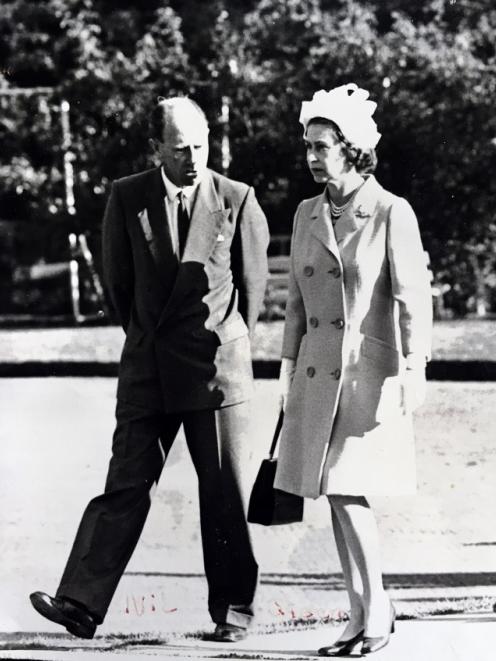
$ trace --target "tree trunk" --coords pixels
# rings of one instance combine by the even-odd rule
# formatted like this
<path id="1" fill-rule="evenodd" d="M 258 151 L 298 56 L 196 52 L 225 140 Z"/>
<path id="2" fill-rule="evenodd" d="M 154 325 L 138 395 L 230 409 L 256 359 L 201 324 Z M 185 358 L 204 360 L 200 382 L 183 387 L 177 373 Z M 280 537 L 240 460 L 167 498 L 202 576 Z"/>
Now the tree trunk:
<path id="1" fill-rule="evenodd" d="M 475 307 L 475 312 L 477 317 L 482 318 L 486 317 L 488 306 L 485 282 L 483 270 L 480 266 L 478 259 L 476 255 L 470 255 L 470 262 L 472 267 L 475 283 L 475 291 L 474 295 Z"/>

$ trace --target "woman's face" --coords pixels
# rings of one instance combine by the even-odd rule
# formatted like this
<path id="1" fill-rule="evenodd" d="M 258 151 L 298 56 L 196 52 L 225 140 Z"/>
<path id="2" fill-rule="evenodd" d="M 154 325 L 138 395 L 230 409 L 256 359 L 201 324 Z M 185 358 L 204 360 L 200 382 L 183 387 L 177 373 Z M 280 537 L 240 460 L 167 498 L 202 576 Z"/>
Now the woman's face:
<path id="1" fill-rule="evenodd" d="M 314 179 L 318 183 L 326 183 L 330 181 L 339 181 L 348 170 L 346 158 L 342 151 L 342 147 L 337 138 L 334 129 L 330 126 L 326 124 L 316 122 L 309 125 L 305 133 L 304 140 L 306 148 L 306 152 L 307 162 Z"/>

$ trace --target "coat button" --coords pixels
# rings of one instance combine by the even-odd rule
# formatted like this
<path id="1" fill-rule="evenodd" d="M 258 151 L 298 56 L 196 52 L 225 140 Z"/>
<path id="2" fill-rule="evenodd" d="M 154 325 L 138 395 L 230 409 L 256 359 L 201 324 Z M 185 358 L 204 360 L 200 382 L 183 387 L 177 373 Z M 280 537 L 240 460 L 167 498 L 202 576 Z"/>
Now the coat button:
<path id="1" fill-rule="evenodd" d="M 318 327 L 319 323 L 318 319 L 315 317 L 310 317 L 309 322 L 309 323 L 312 328 L 314 328 Z"/>
<path id="2" fill-rule="evenodd" d="M 311 366 L 307 368 L 306 372 L 308 377 L 312 378 L 315 374 L 315 372 L 316 372 L 314 367 Z"/>
<path id="3" fill-rule="evenodd" d="M 339 380 L 341 376 L 341 369 L 338 368 L 332 372 L 331 375 L 337 380 Z"/>
<path id="4" fill-rule="evenodd" d="M 344 328 L 344 320 L 340 318 L 338 318 L 331 322 L 335 327 L 336 329 L 340 330 Z"/>
<path id="5" fill-rule="evenodd" d="M 341 275 L 341 271 L 339 267 L 335 267 L 328 272 L 336 278 L 339 278 Z"/>
<path id="6" fill-rule="evenodd" d="M 314 271 L 313 267 L 309 265 L 308 265 L 304 267 L 303 271 L 305 276 L 309 277 L 313 275 Z"/>

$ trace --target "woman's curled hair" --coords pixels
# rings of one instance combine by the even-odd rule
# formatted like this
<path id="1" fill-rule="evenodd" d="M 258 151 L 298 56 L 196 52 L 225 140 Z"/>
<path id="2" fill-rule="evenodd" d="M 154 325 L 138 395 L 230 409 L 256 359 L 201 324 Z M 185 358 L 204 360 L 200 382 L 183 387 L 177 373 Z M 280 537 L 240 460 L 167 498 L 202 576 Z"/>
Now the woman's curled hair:
<path id="1" fill-rule="evenodd" d="M 334 122 L 325 118 L 315 117 L 308 122 L 308 126 L 313 123 L 317 123 L 331 126 L 334 131 L 341 146 L 346 159 L 351 166 L 354 166 L 358 173 L 362 175 L 367 174 L 371 174 L 375 171 L 377 164 L 377 156 L 374 148 L 363 150 L 353 145 L 350 141 L 346 139 L 338 125 Z"/>

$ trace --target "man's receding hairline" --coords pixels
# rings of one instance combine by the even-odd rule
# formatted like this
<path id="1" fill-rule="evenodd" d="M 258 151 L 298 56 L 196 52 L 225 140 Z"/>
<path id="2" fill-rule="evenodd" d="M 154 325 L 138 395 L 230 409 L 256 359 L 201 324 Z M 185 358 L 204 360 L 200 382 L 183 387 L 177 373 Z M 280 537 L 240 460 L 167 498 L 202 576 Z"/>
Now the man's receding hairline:
<path id="1" fill-rule="evenodd" d="M 180 113 L 181 109 L 185 104 L 198 115 L 198 116 L 205 124 L 208 128 L 208 121 L 204 112 L 198 104 L 189 97 L 173 97 L 167 98 L 159 97 L 158 102 L 158 107 L 162 108 L 164 112 L 164 118 L 166 121 L 174 117 L 178 117 L 176 113 Z"/>

